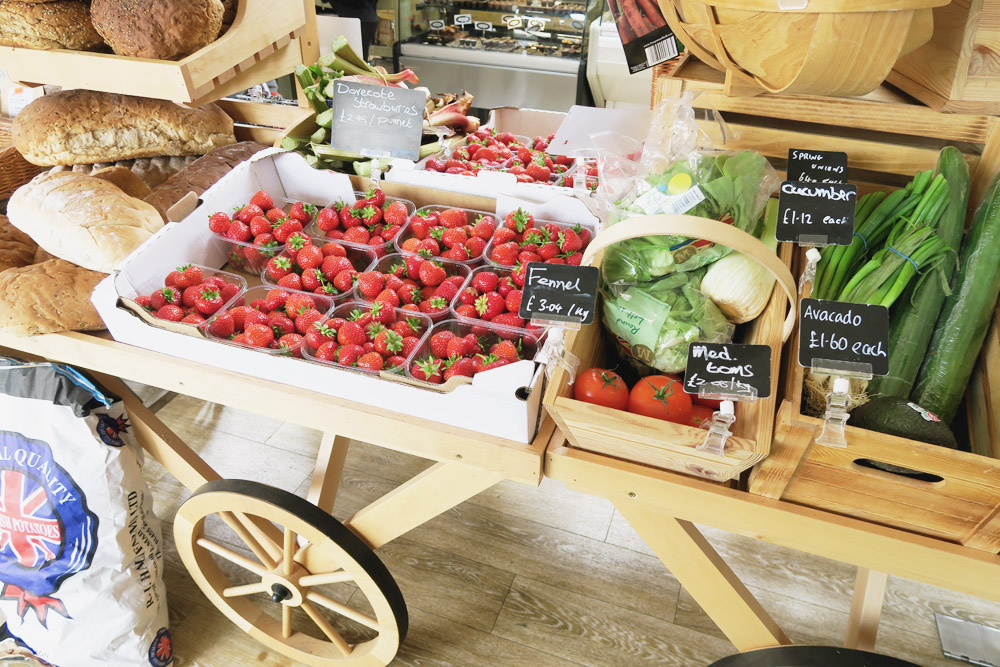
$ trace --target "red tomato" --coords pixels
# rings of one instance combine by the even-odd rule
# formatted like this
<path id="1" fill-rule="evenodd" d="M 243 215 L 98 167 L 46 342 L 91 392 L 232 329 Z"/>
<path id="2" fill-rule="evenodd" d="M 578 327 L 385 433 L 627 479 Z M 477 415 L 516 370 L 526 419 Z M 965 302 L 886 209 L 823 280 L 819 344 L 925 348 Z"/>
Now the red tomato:
<path id="1" fill-rule="evenodd" d="M 616 372 L 598 368 L 592 368 L 584 371 L 577 377 L 574 387 L 574 399 L 615 409 L 625 410 L 628 406 L 629 396 L 629 391 L 626 384 Z"/>
<path id="2" fill-rule="evenodd" d="M 692 420 L 692 402 L 690 396 L 683 391 L 681 382 L 677 378 L 661 375 L 652 375 L 639 380 L 633 388 L 629 396 L 628 405 L 628 411 L 633 413 L 687 425 Z"/>
<path id="3" fill-rule="evenodd" d="M 695 394 L 696 395 L 692 395 L 692 400 L 694 404 L 709 407 L 715 410 L 719 410 L 721 401 L 717 399 L 713 399 L 701 398 Z"/>
<path id="4" fill-rule="evenodd" d="M 715 410 L 708 406 L 695 403 L 692 407 L 692 417 L 689 425 L 698 428 L 708 429 L 711 423 Z"/>

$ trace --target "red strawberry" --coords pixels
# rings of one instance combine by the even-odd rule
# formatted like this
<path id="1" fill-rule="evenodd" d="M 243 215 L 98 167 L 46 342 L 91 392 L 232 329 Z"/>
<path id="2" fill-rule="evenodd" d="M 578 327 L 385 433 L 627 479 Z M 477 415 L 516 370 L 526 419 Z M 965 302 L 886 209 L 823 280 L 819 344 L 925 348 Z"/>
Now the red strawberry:
<path id="1" fill-rule="evenodd" d="M 183 277 L 188 281 L 190 285 L 197 285 L 204 281 L 204 275 L 203 271 L 200 267 L 189 265 L 187 265 L 181 269 Z"/>
<path id="2" fill-rule="evenodd" d="M 403 338 L 417 336 L 423 331 L 423 322 L 417 317 L 406 317 L 408 318 L 398 320 L 392 325 L 392 329 Z"/>
<path id="3" fill-rule="evenodd" d="M 512 271 L 511 277 L 515 285 L 523 288 L 526 276 L 527 265 L 523 264 L 517 264 Z"/>
<path id="4" fill-rule="evenodd" d="M 158 318 L 170 321 L 179 321 L 183 319 L 184 315 L 184 311 L 178 306 L 171 304 L 164 305 L 155 312 L 155 316 Z"/>
<path id="5" fill-rule="evenodd" d="M 263 209 L 255 204 L 250 203 L 238 211 L 235 217 L 240 221 L 244 223 L 248 223 L 255 217 L 264 215 Z"/>
<path id="6" fill-rule="evenodd" d="M 252 347 L 266 348 L 274 341 L 274 333 L 272 329 L 266 325 L 256 324 L 252 324 L 246 327 L 245 334 L 246 344 Z"/>
<path id="7" fill-rule="evenodd" d="M 259 190 L 249 199 L 249 204 L 258 206 L 264 211 L 268 211 L 274 207 L 273 201 L 270 195 L 264 190 Z"/>
<path id="8" fill-rule="evenodd" d="M 359 225 L 351 228 L 345 231 L 342 240 L 353 243 L 362 244 L 367 244 L 371 237 L 369 231 L 364 227 Z"/>
<path id="9" fill-rule="evenodd" d="M 306 309 L 300 312 L 294 319 L 295 330 L 299 333 L 304 335 L 314 326 L 316 322 L 322 318 L 322 314 L 318 310 L 314 309 Z"/>
<path id="10" fill-rule="evenodd" d="M 338 340 L 341 344 L 348 345 L 346 344 L 360 345 L 364 343 L 367 338 L 363 328 L 358 322 L 347 322 L 338 329 Z"/>
<path id="11" fill-rule="evenodd" d="M 150 304 L 151 303 L 150 296 L 140 295 L 135 298 L 134 300 L 136 304 L 148 310 L 152 308 Z"/>
<path id="12" fill-rule="evenodd" d="M 285 256 L 278 256 L 269 260 L 266 266 L 267 275 L 272 279 L 277 280 L 292 272 L 292 264 L 290 259 Z"/>
<path id="13" fill-rule="evenodd" d="M 349 206 L 345 206 L 340 211 L 340 220 L 342 225 L 345 229 L 354 227 L 360 225 L 361 221 L 360 217 L 356 214 L 356 210 Z"/>
<path id="14" fill-rule="evenodd" d="M 280 289 L 270 289 L 267 293 L 264 299 L 265 308 L 269 311 L 275 310 L 283 307 L 290 294 Z"/>
<path id="15" fill-rule="evenodd" d="M 504 223 L 506 227 L 518 233 L 522 233 L 534 226 L 534 218 L 530 213 L 520 208 L 507 214 Z"/>
<path id="16" fill-rule="evenodd" d="M 335 275 L 332 281 L 334 287 L 341 293 L 349 292 L 354 286 L 356 279 L 359 274 L 352 269 L 350 270 L 345 270 Z"/>
<path id="17" fill-rule="evenodd" d="M 330 323 L 324 323 L 316 322 L 310 330 L 304 335 L 306 344 L 309 348 L 318 350 L 323 344 L 336 341 L 336 331 L 328 325 Z"/>
<path id="18" fill-rule="evenodd" d="M 217 289 L 202 289 L 195 298 L 195 308 L 203 314 L 208 315 L 213 314 L 219 310 L 224 304 L 221 294 Z"/>
<path id="19" fill-rule="evenodd" d="M 269 314 L 269 323 L 277 338 L 295 332 L 295 324 L 290 318 L 280 313 L 280 311 L 276 311 Z"/>
<path id="20" fill-rule="evenodd" d="M 565 260 L 568 265 L 573 265 L 578 266 L 581 264 L 583 255 L 579 252 L 575 252 L 565 257 Z"/>
<path id="21" fill-rule="evenodd" d="M 480 216 L 474 224 L 472 235 L 488 241 L 493 235 L 495 231 L 495 222 L 493 218 L 489 216 Z"/>
<path id="22" fill-rule="evenodd" d="M 438 214 L 440 225 L 447 228 L 452 228 L 464 226 L 468 223 L 468 217 L 467 212 L 463 209 L 452 208 L 442 211 Z"/>
<path id="23" fill-rule="evenodd" d="M 375 302 L 383 303 L 394 308 L 401 306 L 401 301 L 397 293 L 389 289 L 383 289 L 375 298 Z"/>
<path id="24" fill-rule="evenodd" d="M 471 353 L 468 343 L 464 338 L 458 337 L 456 336 L 448 341 L 446 348 L 446 353 L 444 356 L 447 358 L 461 358 Z"/>
<path id="25" fill-rule="evenodd" d="M 386 224 L 392 226 L 401 226 L 406 223 L 408 216 L 408 211 L 406 205 L 399 201 L 395 201 L 386 206 L 383 214 L 383 218 Z"/>
<path id="26" fill-rule="evenodd" d="M 306 270 L 312 269 L 320 266 L 323 260 L 323 254 L 320 248 L 313 245 L 308 245 L 301 249 L 296 255 L 296 262 L 301 269 Z"/>
<path id="27" fill-rule="evenodd" d="M 401 356 L 407 357 L 416 349 L 420 342 L 419 338 L 415 336 L 404 336 L 402 342 L 402 348 L 400 352 Z"/>
<path id="28" fill-rule="evenodd" d="M 271 229 L 271 223 L 263 216 L 256 216 L 250 221 L 249 226 L 250 230 L 254 237 L 267 233 L 270 233 Z"/>
<path id="29" fill-rule="evenodd" d="M 337 352 L 336 359 L 337 362 L 343 365 L 355 365 L 360 357 L 365 354 L 364 348 L 358 344 L 349 344 L 341 346 Z"/>
<path id="30" fill-rule="evenodd" d="M 334 256 L 337 257 L 346 257 L 347 253 L 346 248 L 339 243 L 333 242 L 326 242 L 321 247 L 321 252 L 324 257 Z"/>
<path id="31" fill-rule="evenodd" d="M 481 319 L 490 320 L 505 311 L 505 300 L 496 292 L 489 292 L 482 295 L 476 300 L 475 305 L 476 311 Z"/>
<path id="32" fill-rule="evenodd" d="M 381 371 L 384 367 L 384 358 L 377 352 L 367 352 L 357 359 L 357 367 L 367 370 L 374 371 Z"/>
<path id="33" fill-rule="evenodd" d="M 433 261 L 426 261 L 421 264 L 419 271 L 419 277 L 421 282 L 426 286 L 435 286 L 439 285 L 447 278 L 447 274 L 445 270 L 440 264 Z"/>
<path id="34" fill-rule="evenodd" d="M 386 276 L 385 288 L 393 291 L 397 291 L 408 283 L 403 280 L 400 276 L 394 273 L 388 273 Z"/>
<path id="35" fill-rule="evenodd" d="M 449 341 L 457 337 L 453 332 L 445 330 L 431 335 L 430 342 L 431 354 L 437 357 L 447 357 L 447 350 Z"/>
<path id="36" fill-rule="evenodd" d="M 195 307 L 195 303 L 201 291 L 210 287 L 203 285 L 195 285 L 187 288 L 183 290 L 180 302 L 180 304 L 183 308 L 190 309 Z"/>
<path id="37" fill-rule="evenodd" d="M 525 322 L 516 312 L 507 312 L 499 314 L 490 320 L 492 323 L 507 326 L 518 328 L 524 328 Z"/>
<path id="38" fill-rule="evenodd" d="M 518 263 L 527 264 L 533 262 L 541 262 L 542 258 L 537 254 L 533 252 L 523 251 L 518 254 L 517 259 Z"/>
<path id="39" fill-rule="evenodd" d="M 275 240 L 279 243 L 285 243 L 290 236 L 297 232 L 301 232 L 303 228 L 301 222 L 293 219 L 289 219 L 274 228 L 272 232 Z"/>
<path id="40" fill-rule="evenodd" d="M 289 294 L 284 304 L 285 310 L 290 317 L 295 317 L 310 309 L 318 309 L 316 301 L 313 297 L 302 294 Z"/>
<path id="41" fill-rule="evenodd" d="M 376 206 L 382 208 L 385 203 L 385 193 L 379 188 L 372 186 L 367 190 L 364 201 L 369 205 Z"/>
<path id="42" fill-rule="evenodd" d="M 474 366 L 472 358 L 461 358 L 452 361 L 443 376 L 444 381 L 447 381 L 456 375 L 460 376 L 471 377 L 474 375 Z"/>
<path id="43" fill-rule="evenodd" d="M 234 317 L 231 311 L 227 311 L 218 315 L 212 320 L 208 326 L 208 332 L 212 335 L 221 338 L 229 338 L 234 335 L 235 331 Z"/>
<path id="44" fill-rule="evenodd" d="M 384 325 L 391 325 L 396 319 L 394 308 L 387 304 L 380 302 L 376 302 L 371 305 L 370 313 L 373 320 L 379 322 Z"/>
<path id="45" fill-rule="evenodd" d="M 373 341 L 376 352 L 384 356 L 391 356 L 399 353 L 402 349 L 402 345 L 403 337 L 394 331 L 390 330 L 386 330 L 377 334 Z"/>
<path id="46" fill-rule="evenodd" d="M 456 261 L 466 261 L 470 256 L 463 246 L 458 246 L 456 247 L 450 248 L 442 252 L 440 256 L 445 259 Z"/>
<path id="47" fill-rule="evenodd" d="M 231 221 L 228 215 L 223 212 L 218 212 L 209 217 L 209 229 L 216 234 L 226 234 L 231 225 Z"/>
<path id="48" fill-rule="evenodd" d="M 301 290 L 303 289 L 303 282 L 302 278 L 299 274 L 291 273 L 284 276 L 277 281 L 277 285 L 286 289 Z"/>
<path id="49" fill-rule="evenodd" d="M 552 242 L 547 242 L 539 247 L 537 253 L 543 261 L 550 259 L 558 255 L 560 251 L 558 246 Z"/>
<path id="50" fill-rule="evenodd" d="M 325 233 L 336 229 L 341 225 L 340 217 L 336 210 L 329 208 L 324 208 L 319 210 L 316 216 L 316 224 L 318 229 Z"/>
<path id="51" fill-rule="evenodd" d="M 480 296 L 480 290 L 475 287 L 475 276 L 473 279 L 473 284 L 465 288 L 461 291 L 459 299 L 460 303 L 468 305 L 474 304 L 476 299 Z"/>
<path id="52" fill-rule="evenodd" d="M 444 299 L 449 303 L 450 303 L 458 292 L 458 287 L 453 283 L 446 281 L 438 286 L 433 293 L 433 297 L 440 297 Z"/>
<path id="53" fill-rule="evenodd" d="M 320 345 L 313 354 L 317 359 L 325 361 L 335 361 L 338 354 L 338 346 L 336 342 L 327 342 Z"/>
<path id="54" fill-rule="evenodd" d="M 481 256 L 487 247 L 488 242 L 485 240 L 478 237 L 473 237 L 468 239 L 465 244 L 465 249 L 466 253 L 469 258 L 477 258 Z"/>
<path id="55" fill-rule="evenodd" d="M 421 240 L 427 237 L 428 231 L 430 227 L 430 223 L 428 219 L 424 217 L 419 213 L 411 217 L 410 222 L 410 229 L 414 237 Z"/>
<path id="56" fill-rule="evenodd" d="M 237 220 L 232 223 L 225 234 L 226 238 L 233 241 L 246 242 L 250 240 L 253 236 L 247 224 Z"/>
<path id="57" fill-rule="evenodd" d="M 420 307 L 420 311 L 430 315 L 435 315 L 446 311 L 448 307 L 448 301 L 440 297 L 433 297 L 421 302 Z"/>
<path id="58" fill-rule="evenodd" d="M 385 358 L 385 362 L 384 367 L 391 370 L 392 369 L 401 368 L 405 364 L 406 358 L 401 355 L 392 355 Z"/>
<path id="59" fill-rule="evenodd" d="M 420 288 L 414 284 L 410 283 L 403 285 L 397 292 L 401 305 L 418 303 L 423 300 Z"/>
<path id="60" fill-rule="evenodd" d="M 381 293 L 385 286 L 385 275 L 376 271 L 370 271 L 359 274 L 357 282 L 360 295 L 368 299 L 373 299 Z"/>
<path id="61" fill-rule="evenodd" d="M 498 274 L 492 271 L 482 271 L 477 273 L 472 277 L 471 286 L 480 292 L 490 292 L 495 290 L 500 279 Z"/>
<path id="62" fill-rule="evenodd" d="M 517 261 L 517 256 L 519 252 L 519 247 L 517 243 L 512 241 L 494 247 L 491 252 L 490 257 L 491 261 L 506 266 L 514 265 Z"/>
<path id="63" fill-rule="evenodd" d="M 307 223 L 312 221 L 315 210 L 314 206 L 310 204 L 305 204 L 301 202 L 296 202 L 292 207 L 290 211 L 288 217 L 303 224 Z"/>
<path id="64" fill-rule="evenodd" d="M 464 245 L 468 238 L 468 236 L 465 230 L 460 228 L 454 228 L 452 229 L 446 229 L 442 234 L 441 242 L 448 248 L 452 248 Z"/>
<path id="65" fill-rule="evenodd" d="M 303 338 L 301 335 L 293 333 L 287 333 L 279 338 L 277 342 L 278 348 L 290 351 L 291 355 L 298 358 L 301 358 L 301 351 L 299 348 L 299 344 Z"/>
<path id="66" fill-rule="evenodd" d="M 518 313 L 522 299 L 522 291 L 518 289 L 509 291 L 505 298 L 505 306 L 507 311 L 511 313 Z"/>
<path id="67" fill-rule="evenodd" d="M 586 247 L 589 243 L 591 239 L 592 235 L 591 231 L 587 228 L 580 224 L 577 224 L 571 229 L 576 233 L 580 240 L 583 247 Z"/>
<path id="68" fill-rule="evenodd" d="M 460 317 L 469 318 L 477 318 L 478 316 L 474 305 L 468 304 L 462 304 L 455 307 L 456 314 Z"/>
<path id="69" fill-rule="evenodd" d="M 167 305 L 176 305 L 181 299 L 181 295 L 176 288 L 166 287 L 153 293 L 150 297 L 150 305 L 154 310 L 158 310 Z"/>
<path id="70" fill-rule="evenodd" d="M 557 244 L 562 253 L 573 253 L 580 250 L 583 245 L 581 240 L 577 233 L 571 229 L 565 229 L 560 232 L 557 239 Z"/>
<path id="71" fill-rule="evenodd" d="M 441 372 L 442 364 L 441 360 L 430 357 L 422 361 L 418 361 L 414 363 L 411 369 L 411 374 L 415 379 L 438 384 L 442 382 L 442 376 Z"/>
<path id="72" fill-rule="evenodd" d="M 288 218 L 284 211 L 278 208 L 273 208 L 265 212 L 264 217 L 270 222 L 272 227 L 275 227 L 286 219 Z"/>
<path id="73" fill-rule="evenodd" d="M 517 239 L 517 232 L 510 228 L 506 227 L 500 227 L 495 232 L 493 236 L 493 241 L 495 245 L 500 245 Z"/>

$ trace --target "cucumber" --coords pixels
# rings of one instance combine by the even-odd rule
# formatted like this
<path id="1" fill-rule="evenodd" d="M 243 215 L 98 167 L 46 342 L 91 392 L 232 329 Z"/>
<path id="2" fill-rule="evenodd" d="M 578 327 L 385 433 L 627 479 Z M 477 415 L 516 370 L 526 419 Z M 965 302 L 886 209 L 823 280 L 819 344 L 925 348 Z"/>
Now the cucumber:
<path id="1" fill-rule="evenodd" d="M 899 300 L 892 317 L 889 335 L 889 374 L 877 377 L 867 387 L 868 394 L 905 398 L 910 394 L 934 332 L 934 327 L 946 298 L 941 279 L 932 274 L 915 283 Z M 937 172 L 945 177 L 949 192 L 948 205 L 938 222 L 937 233 L 946 244 L 957 251 L 961 243 L 967 209 L 970 183 L 968 166 L 961 151 L 949 145 L 940 152 L 937 163 Z M 950 285 L 957 265 L 957 255 L 948 254 L 940 264 L 943 279 Z"/>
<path id="2" fill-rule="evenodd" d="M 962 246 L 952 294 L 948 296 L 937 322 L 926 360 L 921 368 L 911 396 L 912 401 L 936 414 L 947 423 L 951 422 L 961 401 L 990 324 L 1000 291 L 1000 173 L 997 173 L 976 212 L 970 229 Z"/>

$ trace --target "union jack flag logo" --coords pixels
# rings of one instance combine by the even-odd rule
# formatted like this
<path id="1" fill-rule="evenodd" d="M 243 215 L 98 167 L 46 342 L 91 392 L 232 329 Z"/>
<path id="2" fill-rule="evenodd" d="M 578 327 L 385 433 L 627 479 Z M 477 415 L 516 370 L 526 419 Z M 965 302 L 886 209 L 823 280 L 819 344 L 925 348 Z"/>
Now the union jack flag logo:
<path id="1" fill-rule="evenodd" d="M 54 560 L 62 544 L 63 532 L 58 520 L 54 516 L 45 488 L 35 480 L 19 471 L 3 470 L 0 474 L 0 553 L 13 556 L 21 566 L 33 568 L 47 561 Z"/>

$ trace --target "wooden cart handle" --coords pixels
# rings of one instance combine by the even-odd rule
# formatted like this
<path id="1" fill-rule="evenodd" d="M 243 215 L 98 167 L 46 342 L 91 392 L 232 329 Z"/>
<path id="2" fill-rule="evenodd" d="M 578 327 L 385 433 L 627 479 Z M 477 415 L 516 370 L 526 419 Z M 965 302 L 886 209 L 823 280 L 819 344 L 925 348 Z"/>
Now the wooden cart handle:
<path id="1" fill-rule="evenodd" d="M 598 252 L 616 243 L 630 239 L 648 236 L 666 235 L 683 236 L 706 240 L 723 245 L 753 258 L 766 268 L 774 277 L 785 293 L 789 304 L 789 310 L 784 322 L 783 340 L 787 340 L 794 326 L 796 315 L 796 283 L 789 270 L 773 251 L 755 237 L 731 225 L 705 218 L 687 215 L 661 214 L 657 215 L 633 217 L 609 227 L 595 236 L 585 251 L 581 264 L 590 264 Z"/>

